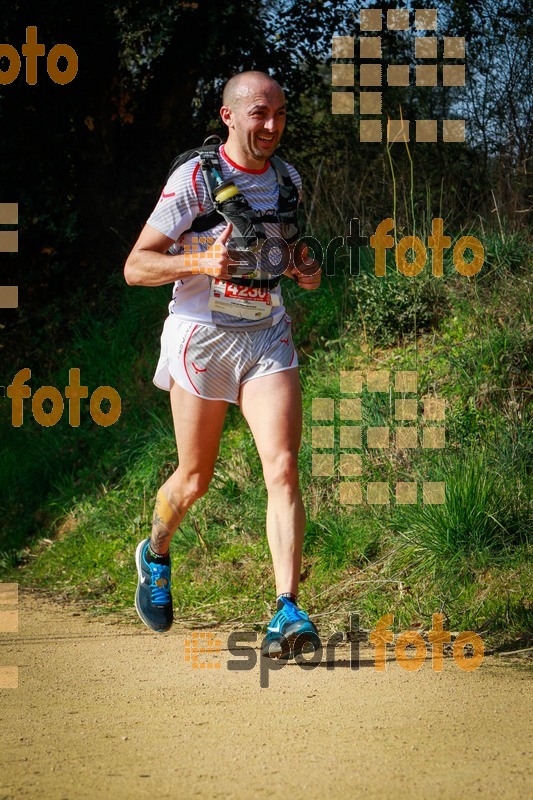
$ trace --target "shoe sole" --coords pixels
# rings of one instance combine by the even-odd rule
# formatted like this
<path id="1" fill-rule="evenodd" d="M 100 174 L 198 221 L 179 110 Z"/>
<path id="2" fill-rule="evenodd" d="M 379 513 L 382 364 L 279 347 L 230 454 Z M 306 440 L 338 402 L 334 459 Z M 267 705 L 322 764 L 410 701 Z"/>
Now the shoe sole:
<path id="1" fill-rule="evenodd" d="M 142 576 L 142 568 L 141 566 L 142 550 L 146 543 L 146 539 L 141 541 L 137 547 L 135 557 L 138 576 L 138 583 L 135 596 L 135 607 L 139 617 L 145 626 L 154 632 L 159 633 L 163 633 L 169 630 L 171 626 L 163 629 L 157 629 L 152 627 L 145 619 L 138 603 L 139 587 Z"/>
<path id="2" fill-rule="evenodd" d="M 283 658 L 288 659 L 292 656 L 293 658 L 303 653 L 306 645 L 313 644 L 313 652 L 317 651 L 321 645 L 320 639 L 317 633 L 310 633 L 298 633 L 292 634 L 285 638 L 284 642 L 279 643 L 280 648 L 279 651 L 271 651 L 265 652 L 261 651 L 261 656 L 266 658 L 279 659 Z M 294 644 L 298 641 L 298 648 L 294 651 Z"/>

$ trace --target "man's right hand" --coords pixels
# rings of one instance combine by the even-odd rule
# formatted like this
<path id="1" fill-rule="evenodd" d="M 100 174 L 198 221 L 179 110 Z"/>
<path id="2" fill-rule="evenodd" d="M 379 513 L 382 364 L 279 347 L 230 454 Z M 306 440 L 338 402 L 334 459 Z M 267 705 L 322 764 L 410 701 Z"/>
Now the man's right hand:
<path id="1" fill-rule="evenodd" d="M 221 233 L 208 250 L 198 253 L 198 265 L 191 270 L 191 274 L 206 274 L 224 280 L 230 279 L 236 273 L 239 262 L 233 261 L 230 257 L 227 249 L 226 244 L 231 235 L 233 225 L 230 222 Z"/>

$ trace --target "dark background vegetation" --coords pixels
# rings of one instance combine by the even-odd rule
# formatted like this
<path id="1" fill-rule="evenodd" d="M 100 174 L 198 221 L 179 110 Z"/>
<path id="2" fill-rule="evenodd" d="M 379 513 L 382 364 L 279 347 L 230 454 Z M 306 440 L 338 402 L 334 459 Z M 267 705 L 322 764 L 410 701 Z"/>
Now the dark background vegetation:
<path id="1" fill-rule="evenodd" d="M 383 578 L 382 592 L 365 594 L 368 612 L 394 607 L 408 619 L 449 603 L 452 612 L 479 625 L 487 616 L 523 632 L 530 586 L 525 577 L 531 438 L 527 428 L 531 380 L 530 254 L 532 125 L 530 8 L 526 0 L 417 2 L 415 6 L 439 9 L 439 35 L 466 36 L 468 85 L 464 88 L 383 88 L 384 114 L 397 118 L 467 118 L 467 144 L 359 144 L 358 118 L 331 115 L 331 36 L 358 35 L 359 3 L 312 0 L 250 0 L 245 3 L 94 0 L 91 4 L 28 1 L 10 3 L 2 13 L 1 40 L 21 49 L 27 25 L 36 25 L 41 43 L 69 43 L 79 54 L 79 75 L 62 87 L 50 81 L 40 58 L 38 85 L 28 87 L 22 76 L 0 90 L 0 201 L 20 203 L 20 253 L 0 257 L 0 285 L 19 284 L 20 308 L 0 312 L 0 384 L 7 386 L 18 368 L 31 367 L 33 391 L 42 384 L 66 386 L 69 367 L 79 366 L 91 393 L 100 383 L 115 386 L 122 396 L 123 414 L 113 429 L 98 428 L 86 413 L 79 430 L 70 428 L 65 417 L 54 428 L 42 429 L 32 421 L 29 400 L 23 428 L 12 429 L 8 400 L 1 400 L 0 541 L 4 567 L 30 580 L 89 598 L 91 607 L 129 603 L 130 548 L 149 524 L 153 492 L 175 462 L 167 400 L 150 382 L 170 286 L 155 290 L 126 288 L 122 275 L 123 262 L 159 195 L 171 158 L 221 129 L 218 114 L 221 86 L 234 72 L 251 68 L 269 71 L 286 89 L 290 117 L 280 152 L 298 167 L 304 179 L 303 228 L 325 241 L 348 232 L 348 220 L 359 217 L 367 234 L 395 209 L 398 230 L 428 237 L 432 217 L 441 216 L 453 240 L 470 231 L 485 244 L 486 265 L 477 279 L 459 279 L 449 262 L 444 280 L 431 279 L 428 266 L 418 279 L 405 279 L 390 268 L 386 280 L 373 278 L 370 263 L 356 282 L 342 269 L 311 298 L 288 287 L 288 305 L 295 318 L 308 412 L 312 395 L 328 392 L 335 370 L 356 365 L 419 369 L 422 389 L 449 396 L 449 437 L 462 452 L 454 462 L 454 449 L 426 468 L 471 476 L 469 495 L 451 498 L 448 516 L 426 520 L 417 509 L 389 515 L 374 509 L 337 516 L 335 481 L 310 478 L 309 429 L 302 453 L 309 521 L 306 559 L 308 603 L 316 609 L 330 601 L 324 586 L 339 585 L 339 604 L 353 602 L 353 574 L 375 562 L 397 579 Z M 211 497 L 243 500 L 242 526 L 215 515 L 207 499 L 174 540 L 184 579 L 178 604 L 184 613 L 214 597 L 222 604 L 210 616 L 228 618 L 241 586 L 255 585 L 254 561 L 266 564 L 261 505 L 250 495 L 248 512 L 243 489 L 261 482 L 257 459 L 236 412 L 231 410 L 219 475 Z M 383 63 L 413 63 L 412 35 L 383 31 Z M 242 599 L 243 614 L 261 615 L 269 596 L 267 588 Z M 482 508 L 476 538 L 464 529 L 465 509 Z M 415 590 L 405 590 L 405 575 L 420 562 L 424 579 Z M 458 589 L 450 577 L 460 556 L 464 605 L 452 603 Z M 380 2 L 364 7 L 401 8 L 407 4 Z M 486 597 L 480 595 L 489 575 L 494 578 Z M 429 524 L 438 540 L 423 539 Z M 399 457 L 389 468 L 408 470 Z M 368 453 L 370 473 L 381 470 Z"/>

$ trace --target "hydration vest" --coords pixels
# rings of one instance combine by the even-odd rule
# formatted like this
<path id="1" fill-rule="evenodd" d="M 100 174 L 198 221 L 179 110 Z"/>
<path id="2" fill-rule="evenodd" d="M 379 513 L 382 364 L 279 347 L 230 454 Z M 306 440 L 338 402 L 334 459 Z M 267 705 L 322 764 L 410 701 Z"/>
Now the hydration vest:
<path id="1" fill-rule="evenodd" d="M 279 223 L 282 237 L 290 245 L 300 237 L 297 216 L 299 193 L 284 162 L 279 157 L 272 155 L 269 160 L 276 173 L 279 196 L 277 213 L 259 217 L 236 186 L 231 179 L 223 180 L 219 152 L 222 141 L 218 136 L 209 136 L 200 147 L 186 151 L 175 158 L 172 163 L 166 181 L 181 166 L 198 155 L 202 172 L 210 198 L 214 206 L 213 210 L 204 215 L 196 217 L 188 231 L 203 233 L 221 222 L 233 223 L 232 246 L 234 250 L 245 252 L 258 252 L 267 238 L 264 227 L 264 222 Z M 273 289 L 279 282 L 281 276 L 272 274 L 266 279 L 255 279 L 232 277 L 232 282 L 241 285 Z M 219 141 L 208 144 L 211 138 Z"/>

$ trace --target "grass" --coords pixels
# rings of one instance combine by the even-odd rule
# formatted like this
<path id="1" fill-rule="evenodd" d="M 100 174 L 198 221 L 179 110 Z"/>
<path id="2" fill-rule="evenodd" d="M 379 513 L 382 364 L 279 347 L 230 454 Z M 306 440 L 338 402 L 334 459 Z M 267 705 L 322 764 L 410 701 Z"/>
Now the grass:
<path id="1" fill-rule="evenodd" d="M 450 568 L 457 570 L 465 564 L 480 568 L 514 547 L 525 543 L 526 535 L 531 519 L 528 513 L 527 492 L 515 481 L 516 473 L 509 479 L 501 464 L 491 464 L 483 452 L 475 449 L 462 451 L 439 463 L 437 477 L 446 483 L 446 504 L 405 506 L 398 510 L 395 522 L 396 528 L 421 556 L 418 567 L 425 572 L 435 572 L 436 567 L 444 563 Z"/>
<path id="2" fill-rule="evenodd" d="M 527 291 L 532 274 L 524 259 L 521 238 L 508 238 L 500 245 L 496 234 L 489 244 L 491 271 L 469 279 L 447 272 L 444 278 L 407 279 L 390 269 L 384 279 L 375 278 L 368 258 L 359 279 L 341 270 L 315 293 L 304 293 L 288 282 L 284 293 L 294 321 L 304 392 L 304 433 L 299 465 L 308 521 L 301 584 L 301 602 L 318 617 L 324 633 L 342 623 L 349 611 L 360 611 L 362 624 L 371 627 L 380 615 L 391 612 L 399 626 L 431 623 L 431 613 L 443 611 L 452 630 L 486 629 L 497 643 L 523 635 L 530 625 L 532 580 L 530 531 L 531 461 L 531 315 Z M 68 366 L 31 377 L 32 390 L 45 383 L 65 387 L 70 366 L 78 366 L 90 391 L 102 383 L 118 388 L 124 405 L 120 421 L 109 429 L 98 428 L 86 414 L 79 429 L 70 428 L 66 415 L 55 427 L 44 429 L 32 421 L 29 411 L 21 429 L 9 426 L 9 405 L 1 405 L 3 439 L 0 478 L 3 520 L 0 536 L 1 578 L 38 586 L 98 613 L 131 608 L 135 585 L 133 555 L 138 539 L 148 535 L 155 491 L 177 465 L 168 398 L 150 385 L 168 290 L 122 289 L 111 324 L 102 317 L 81 318 L 73 342 L 58 360 Z M 269 618 L 272 609 L 273 573 L 264 528 L 266 497 L 260 465 L 251 435 L 236 408 L 230 408 L 211 490 L 191 509 L 172 542 L 174 598 L 177 615 L 191 624 L 232 621 L 255 626 Z M 312 475 L 312 397 L 340 398 L 339 370 L 355 369 L 417 370 L 420 396 L 437 394 L 446 400 L 446 448 L 442 450 L 375 450 L 362 446 L 364 481 L 446 481 L 447 504 L 341 506 L 338 475 L 323 478 Z M 392 443 L 399 423 L 394 418 L 394 394 L 368 392 L 361 393 L 364 426 L 390 426 Z"/>

